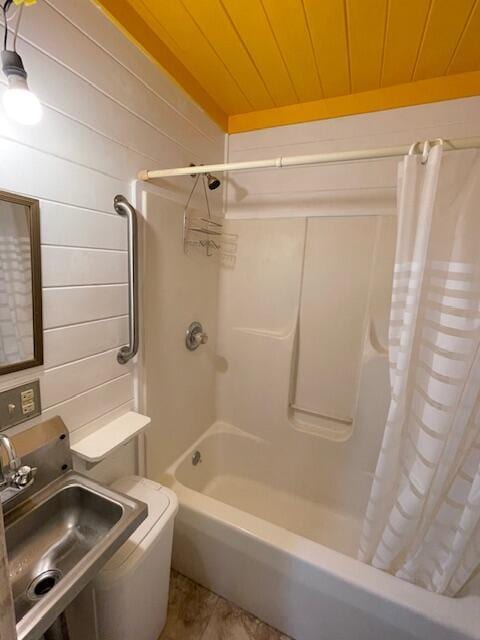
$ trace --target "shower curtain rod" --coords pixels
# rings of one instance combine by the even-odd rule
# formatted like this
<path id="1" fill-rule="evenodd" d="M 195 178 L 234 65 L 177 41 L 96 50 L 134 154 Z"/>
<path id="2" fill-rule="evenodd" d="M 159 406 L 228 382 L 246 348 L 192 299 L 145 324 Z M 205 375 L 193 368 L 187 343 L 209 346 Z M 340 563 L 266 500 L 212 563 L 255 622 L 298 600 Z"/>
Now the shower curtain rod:
<path id="1" fill-rule="evenodd" d="M 401 145 L 401 146 L 327 153 L 300 156 L 280 157 L 263 160 L 226 163 L 222 164 L 200 165 L 177 168 L 154 170 L 141 170 L 138 174 L 138 179 L 145 181 L 156 178 L 161 178 L 231 171 L 242 171 L 256 169 L 278 168 L 344 162 L 401 156 L 405 155 L 412 149 L 412 145 Z M 446 150 L 454 150 L 474 148 L 480 148 L 480 136 L 467 138 L 462 138 L 450 140 L 444 139 Z"/>

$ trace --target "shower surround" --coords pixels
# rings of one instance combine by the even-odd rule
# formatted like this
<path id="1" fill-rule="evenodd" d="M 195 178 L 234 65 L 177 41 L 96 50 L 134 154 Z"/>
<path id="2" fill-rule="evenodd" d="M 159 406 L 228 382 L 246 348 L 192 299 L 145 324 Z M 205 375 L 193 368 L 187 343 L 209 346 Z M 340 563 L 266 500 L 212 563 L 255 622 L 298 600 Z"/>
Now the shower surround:
<path id="1" fill-rule="evenodd" d="M 183 255 L 181 245 L 181 202 L 171 205 L 172 193 L 147 197 L 147 222 L 156 237 L 147 235 L 147 271 L 158 275 L 156 283 L 147 278 L 145 304 L 145 340 L 146 408 L 155 424 L 147 437 L 147 469 L 149 476 L 172 487 L 181 500 L 174 543 L 174 567 L 298 640 L 389 637 L 400 640 L 434 636 L 444 640 L 480 639 L 480 584 L 473 580 L 456 599 L 436 595 L 356 560 L 361 527 L 381 444 L 390 397 L 386 346 L 396 228 L 395 205 L 397 162 L 388 160 L 360 165 L 315 168 L 232 175 L 228 180 L 227 231 L 238 236 L 236 262 L 204 263 Z M 433 136 L 440 126 L 446 136 L 480 134 L 473 117 L 479 99 L 439 105 L 280 129 L 237 136 L 229 160 L 398 144 Z M 210 340 L 192 355 L 183 346 L 185 328 L 194 320 L 201 320 Z M 345 316 L 356 319 L 351 333 L 341 313 L 333 313 L 339 302 L 328 282 L 332 272 L 343 291 Z M 338 233 L 356 241 L 340 245 L 334 240 L 338 221 Z M 199 450 L 202 462 L 193 466 L 191 457 Z M 308 406 L 314 398 L 322 399 L 322 406 Z M 343 278 L 339 269 L 343 259 L 346 269 Z M 315 333 L 315 316 L 321 329 Z"/>
<path id="2" fill-rule="evenodd" d="M 173 562 L 176 569 L 255 614 L 296 639 L 313 640 L 354 637 L 363 640 L 386 637 L 402 640 L 429 635 L 450 640 L 478 638 L 478 597 L 470 593 L 454 600 L 437 596 L 363 564 L 355 558 L 389 402 L 388 363 L 384 350 L 390 294 L 386 283 L 391 277 L 394 246 L 394 218 L 380 217 L 348 219 L 354 233 L 365 223 L 375 232 L 373 246 L 367 245 L 370 267 L 359 380 L 351 432 L 345 434 L 345 424 L 299 417 L 290 410 L 299 358 L 298 317 L 309 284 L 303 274 L 305 234 L 319 232 L 332 220 L 245 220 L 228 222 L 228 229 L 239 237 L 236 267 L 221 269 L 216 353 L 227 363 L 217 375 L 217 421 L 169 467 L 161 479 L 178 494 L 181 507 L 177 518 Z M 356 270 L 365 255 L 350 255 Z M 201 463 L 192 464 L 192 454 L 201 453 Z M 319 298 L 325 305 L 327 292 L 319 290 Z M 338 376 L 335 385 L 344 383 Z"/>

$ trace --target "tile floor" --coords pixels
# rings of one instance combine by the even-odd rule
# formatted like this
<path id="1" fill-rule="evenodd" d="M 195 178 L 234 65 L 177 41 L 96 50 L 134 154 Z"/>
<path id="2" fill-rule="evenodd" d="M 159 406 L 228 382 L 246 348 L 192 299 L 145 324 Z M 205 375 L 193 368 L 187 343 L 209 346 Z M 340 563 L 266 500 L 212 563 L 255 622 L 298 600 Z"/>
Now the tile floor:
<path id="1" fill-rule="evenodd" d="M 167 621 L 164 631 L 158 640 L 293 640 L 259 620 L 253 615 L 239 608 L 182 575 L 172 570 Z"/>

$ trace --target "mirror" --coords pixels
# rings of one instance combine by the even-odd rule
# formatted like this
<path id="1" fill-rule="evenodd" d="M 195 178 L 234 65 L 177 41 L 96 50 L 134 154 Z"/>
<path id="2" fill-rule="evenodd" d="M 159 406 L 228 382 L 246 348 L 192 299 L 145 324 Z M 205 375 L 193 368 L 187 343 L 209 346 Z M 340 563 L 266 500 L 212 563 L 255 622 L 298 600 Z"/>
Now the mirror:
<path id="1" fill-rule="evenodd" d="M 0 375 L 43 364 L 42 310 L 39 201 L 8 192 L 0 191 Z"/>

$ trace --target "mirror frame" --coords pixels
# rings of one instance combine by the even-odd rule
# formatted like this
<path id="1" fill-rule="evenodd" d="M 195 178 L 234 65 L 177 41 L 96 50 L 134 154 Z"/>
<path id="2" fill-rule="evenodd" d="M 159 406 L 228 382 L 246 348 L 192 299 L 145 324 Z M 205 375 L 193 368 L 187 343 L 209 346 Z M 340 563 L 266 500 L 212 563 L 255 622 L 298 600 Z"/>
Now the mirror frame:
<path id="1" fill-rule="evenodd" d="M 27 210 L 27 217 L 30 236 L 31 269 L 32 289 L 32 311 L 33 333 L 33 358 L 23 361 L 0 366 L 0 375 L 6 374 L 42 365 L 44 361 L 43 352 L 43 330 L 42 297 L 41 258 L 40 231 L 40 211 L 39 200 L 13 193 L 0 190 L 0 201 L 5 201 L 25 206 Z"/>

